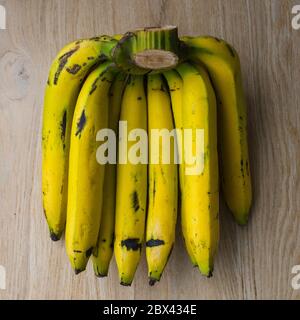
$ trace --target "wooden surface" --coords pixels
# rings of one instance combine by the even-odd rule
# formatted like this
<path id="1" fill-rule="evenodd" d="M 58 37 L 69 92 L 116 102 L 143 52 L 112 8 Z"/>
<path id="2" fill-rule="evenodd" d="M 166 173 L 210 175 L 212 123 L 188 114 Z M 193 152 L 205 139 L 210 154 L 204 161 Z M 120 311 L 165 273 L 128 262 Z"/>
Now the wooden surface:
<path id="1" fill-rule="evenodd" d="M 294 291 L 291 286 L 291 267 L 300 263 L 300 186 L 299 161 L 300 157 L 299 94 L 300 72 L 300 32 L 291 28 L 291 8 L 297 1 L 279 0 L 117 0 L 0 0 L 7 10 L 7 30 L 0 30 L 0 264 L 6 268 L 6 290 L 0 290 L 0 298 L 16 299 L 163 299 L 256 299 L 267 298 L 300 299 L 300 290 Z M 87 272 L 75 276 L 70 268 L 64 249 L 64 242 L 54 243 L 50 241 L 41 206 L 41 122 L 44 88 L 50 63 L 58 50 L 65 44 L 77 38 L 88 37 L 95 35 L 121 33 L 140 26 L 154 26 L 163 24 L 177 24 L 181 34 L 197 35 L 208 34 L 227 39 L 240 52 L 245 86 L 249 107 L 249 135 L 254 193 L 254 202 L 251 219 L 248 226 L 243 228 L 236 226 L 227 210 L 221 205 L 221 240 L 213 278 L 205 279 L 191 265 L 185 252 L 179 228 L 175 248 L 161 282 L 152 288 L 147 285 L 145 256 L 140 265 L 132 287 L 121 287 L 118 283 L 115 262 L 112 263 L 109 278 L 101 280 L 95 278 L 90 265 Z"/>

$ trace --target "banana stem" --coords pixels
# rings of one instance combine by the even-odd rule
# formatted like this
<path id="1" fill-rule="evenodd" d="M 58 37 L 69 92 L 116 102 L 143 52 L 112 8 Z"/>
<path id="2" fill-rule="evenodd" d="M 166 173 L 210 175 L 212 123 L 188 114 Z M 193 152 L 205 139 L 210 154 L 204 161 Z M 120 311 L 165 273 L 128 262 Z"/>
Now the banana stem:
<path id="1" fill-rule="evenodd" d="M 134 74 L 144 74 L 152 71 L 155 72 L 175 68 L 181 59 L 181 43 L 178 36 L 178 28 L 173 26 L 166 26 L 164 27 L 153 27 L 141 29 L 126 33 L 119 41 L 118 43 L 112 51 L 112 58 L 118 67 L 127 73 Z"/>

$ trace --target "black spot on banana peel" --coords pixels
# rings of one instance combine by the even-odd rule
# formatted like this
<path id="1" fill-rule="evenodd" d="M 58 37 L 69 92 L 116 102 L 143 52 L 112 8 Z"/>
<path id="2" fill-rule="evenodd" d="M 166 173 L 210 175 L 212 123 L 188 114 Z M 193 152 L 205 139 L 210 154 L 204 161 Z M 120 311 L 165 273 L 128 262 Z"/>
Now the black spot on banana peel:
<path id="1" fill-rule="evenodd" d="M 93 251 L 93 247 L 89 248 L 86 252 L 86 256 L 88 259 L 91 255 Z"/>
<path id="2" fill-rule="evenodd" d="M 153 206 L 155 201 L 156 187 L 156 177 L 154 177 L 153 184 Z"/>
<path id="3" fill-rule="evenodd" d="M 158 246 L 163 245 L 165 244 L 164 240 L 156 239 L 151 239 L 146 242 L 146 247 L 154 247 Z"/>
<path id="4" fill-rule="evenodd" d="M 54 76 L 54 85 L 57 85 L 58 80 L 61 73 L 66 64 L 67 64 L 68 60 L 80 47 L 78 44 L 75 48 L 69 51 L 62 55 L 59 59 L 59 64 Z"/>
<path id="5" fill-rule="evenodd" d="M 128 251 L 131 250 L 135 251 L 140 250 L 142 246 L 138 238 L 129 238 L 121 241 L 121 246 L 126 248 Z"/>
<path id="6" fill-rule="evenodd" d="M 67 115 L 67 110 L 65 110 L 63 114 L 63 116 L 60 124 L 61 132 L 61 139 L 63 143 L 63 149 L 65 149 L 65 135 L 66 131 Z"/>
<path id="7" fill-rule="evenodd" d="M 83 110 L 79 120 L 77 123 L 77 130 L 75 134 L 77 136 L 79 135 L 80 138 L 80 135 L 86 123 L 86 121 L 85 110 Z"/>
<path id="8" fill-rule="evenodd" d="M 100 78 L 96 78 L 91 87 L 91 89 L 89 93 L 89 95 L 92 95 L 93 93 L 97 88 L 97 83 L 99 79 Z"/>
<path id="9" fill-rule="evenodd" d="M 80 71 L 81 67 L 79 64 L 74 64 L 72 67 L 66 68 L 66 71 L 74 75 Z"/>
<path id="10" fill-rule="evenodd" d="M 131 194 L 132 208 L 134 208 L 134 209 L 136 213 L 139 209 L 140 208 L 138 195 L 137 191 L 135 191 Z"/>

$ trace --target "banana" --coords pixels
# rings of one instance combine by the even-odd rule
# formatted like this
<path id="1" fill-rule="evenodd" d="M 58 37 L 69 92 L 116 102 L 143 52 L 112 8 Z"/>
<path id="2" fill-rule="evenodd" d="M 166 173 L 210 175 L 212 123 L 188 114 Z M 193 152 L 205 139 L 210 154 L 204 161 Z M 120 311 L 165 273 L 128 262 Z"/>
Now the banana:
<path id="1" fill-rule="evenodd" d="M 68 163 L 71 125 L 72 122 L 74 109 L 80 88 L 86 76 L 93 66 L 100 61 L 103 57 L 108 56 L 112 46 L 113 40 L 107 36 L 103 36 L 85 40 L 79 40 L 71 43 L 61 50 L 53 62 L 50 71 L 45 93 L 42 138 L 42 181 L 43 203 L 44 212 L 48 223 L 51 239 L 55 241 L 60 239 L 62 233 L 65 227 L 67 198 Z"/>
<path id="2" fill-rule="evenodd" d="M 164 148 L 162 135 L 166 133 L 167 129 L 172 135 L 174 128 L 170 98 L 168 93 L 168 89 L 164 83 L 162 77 L 158 74 L 148 76 L 147 96 L 148 98 L 148 120 L 149 144 L 150 155 L 159 153 L 155 163 L 149 161 L 148 170 L 148 179 L 149 183 L 146 234 L 146 255 L 148 267 L 149 284 L 151 285 L 160 280 L 163 271 L 166 265 L 174 244 L 178 202 L 178 174 L 174 154 L 174 145 L 175 141 L 170 136 L 170 148 L 169 152 L 170 162 L 165 164 L 162 154 Z M 158 134 L 158 139 L 152 139 L 151 130 L 159 130 Z"/>
<path id="3" fill-rule="evenodd" d="M 216 121 L 217 121 L 215 96 L 206 71 L 200 67 L 197 69 L 188 63 L 184 63 L 176 67 L 183 81 L 182 119 L 184 131 L 184 161 L 185 159 L 184 184 L 182 190 L 182 222 L 185 227 L 183 230 L 185 242 L 190 244 L 199 269 L 202 274 L 208 276 L 212 276 L 214 257 L 217 249 L 219 237 L 219 221 L 218 172 L 217 137 Z M 194 154 L 203 155 L 203 168 L 202 172 L 197 171 L 191 172 L 192 166 L 187 161 L 187 153 L 190 149 Z M 197 150 L 196 129 L 204 129 L 204 150 Z M 193 139 L 188 139 L 185 133 L 187 129 L 192 129 Z"/>
<path id="4" fill-rule="evenodd" d="M 116 205 L 115 240 L 114 246 L 115 256 L 119 274 L 120 283 L 123 285 L 131 285 L 141 254 L 142 243 L 144 238 L 146 208 L 147 186 L 147 164 L 141 163 L 132 163 L 128 161 L 119 161 L 117 167 L 117 182 Z M 128 135 L 132 129 L 140 129 L 147 130 L 147 107 L 142 76 L 135 76 L 131 75 L 124 91 L 121 109 L 120 121 L 127 121 Z M 129 152 L 136 143 L 132 141 L 128 141 L 124 149 Z M 120 130 L 119 143 L 123 144 L 126 138 L 121 136 Z M 123 148 L 119 155 L 119 160 L 124 154 Z"/>
<path id="5" fill-rule="evenodd" d="M 106 164 L 105 172 L 103 196 L 102 214 L 99 234 L 97 246 L 93 252 L 92 260 L 95 274 L 99 277 L 103 277 L 107 276 L 110 262 L 113 252 L 114 231 L 115 217 L 116 186 L 116 164 Z M 118 125 L 120 114 L 122 94 L 124 88 L 125 74 L 119 73 L 116 77 L 110 89 L 109 116 L 109 128 L 113 130 L 117 135 L 118 131 Z"/>
<path id="6" fill-rule="evenodd" d="M 115 73 L 111 70 L 111 64 L 107 62 L 97 67 L 87 78 L 80 92 L 75 108 L 71 131 L 71 136 L 69 166 L 69 177 L 68 198 L 66 232 L 66 247 L 70 262 L 76 274 L 86 269 L 87 262 L 97 242 L 101 219 L 102 197 L 105 164 L 99 164 L 96 158 L 97 147 L 101 144 L 96 142 L 96 135 L 99 130 L 107 128 L 108 124 L 109 90 Z"/>
<path id="7" fill-rule="evenodd" d="M 172 110 L 174 118 L 176 129 L 180 131 L 181 135 L 181 141 L 178 136 L 177 142 L 178 154 L 179 159 L 181 159 L 179 166 L 179 173 L 180 189 L 182 194 L 184 182 L 184 166 L 182 150 L 183 133 L 182 128 L 183 130 L 182 115 L 182 103 L 183 85 L 182 80 L 180 76 L 176 70 L 171 70 L 164 72 L 164 76 L 167 82 L 171 98 Z M 192 248 L 189 242 L 185 243 L 187 250 L 188 254 L 193 265 L 193 266 L 197 266 L 196 260 L 194 256 Z M 183 233 L 186 234 L 186 226 L 184 221 L 182 221 L 182 225 Z"/>
<path id="8" fill-rule="evenodd" d="M 252 193 L 250 169 L 247 138 L 247 122 L 246 103 L 242 83 L 241 71 L 239 58 L 237 53 L 227 42 L 211 37 L 185 37 L 181 40 L 188 46 L 189 58 L 198 63 L 200 62 L 204 64 L 210 74 L 219 102 L 219 138 L 221 161 L 222 188 L 225 200 L 230 210 L 239 224 L 243 225 L 247 223 L 252 200 Z"/>

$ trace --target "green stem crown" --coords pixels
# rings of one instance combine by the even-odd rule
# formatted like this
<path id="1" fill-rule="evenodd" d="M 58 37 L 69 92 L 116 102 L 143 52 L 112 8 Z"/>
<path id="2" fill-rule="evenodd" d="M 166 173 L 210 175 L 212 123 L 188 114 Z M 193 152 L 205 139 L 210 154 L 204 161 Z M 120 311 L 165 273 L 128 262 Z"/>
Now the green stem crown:
<path id="1" fill-rule="evenodd" d="M 177 27 L 171 26 L 164 27 L 153 27 L 135 30 L 137 31 L 128 32 L 123 36 L 112 51 L 112 58 L 115 64 L 121 69 L 127 73 L 134 74 L 143 74 L 151 72 L 158 72 L 176 67 L 181 58 L 181 43 L 178 37 L 178 31 Z"/>

